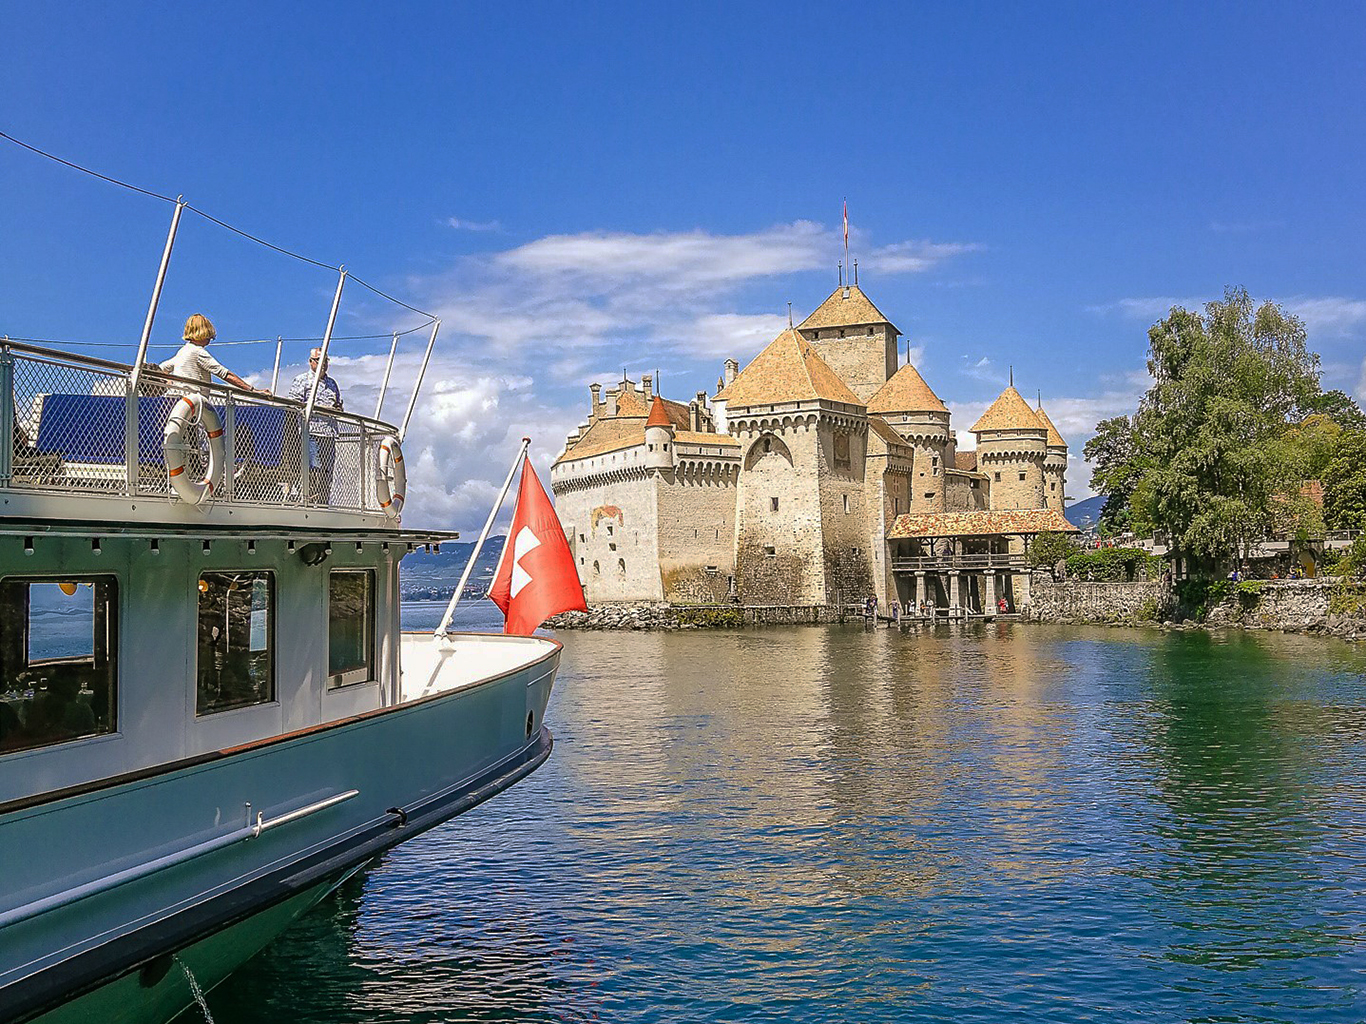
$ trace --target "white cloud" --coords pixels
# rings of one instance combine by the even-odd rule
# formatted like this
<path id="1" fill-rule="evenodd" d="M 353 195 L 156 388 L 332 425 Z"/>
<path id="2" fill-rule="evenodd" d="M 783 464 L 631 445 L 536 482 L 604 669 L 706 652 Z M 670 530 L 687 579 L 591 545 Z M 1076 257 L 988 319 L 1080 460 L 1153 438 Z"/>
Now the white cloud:
<path id="1" fill-rule="evenodd" d="M 1349 335 L 1366 320 L 1366 300 L 1337 296 L 1313 296 L 1296 295 L 1281 299 L 1272 299 L 1287 311 L 1301 318 L 1311 336 L 1318 334 L 1341 336 Z M 1208 298 L 1184 297 L 1136 297 L 1120 299 L 1110 303 L 1085 307 L 1090 312 L 1103 315 L 1113 314 L 1153 322 L 1165 318 L 1174 306 L 1197 312 L 1203 311 Z"/>
<path id="2" fill-rule="evenodd" d="M 445 223 L 454 229 L 475 232 L 496 232 L 501 230 L 501 224 L 498 220 L 482 221 L 474 221 L 450 216 Z"/>
<path id="3" fill-rule="evenodd" d="M 990 359 L 984 355 L 974 362 L 967 356 L 963 356 L 964 365 L 959 369 L 962 374 L 975 380 L 1004 386 L 1007 382 L 1005 377 L 993 365 Z"/>

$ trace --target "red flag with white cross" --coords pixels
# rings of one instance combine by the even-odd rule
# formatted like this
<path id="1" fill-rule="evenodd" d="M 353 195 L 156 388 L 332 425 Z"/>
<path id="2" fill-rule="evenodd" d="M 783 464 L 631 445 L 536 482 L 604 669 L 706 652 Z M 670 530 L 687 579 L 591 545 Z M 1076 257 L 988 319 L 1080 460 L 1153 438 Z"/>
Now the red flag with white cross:
<path id="1" fill-rule="evenodd" d="M 524 457 L 518 495 L 511 525 L 488 596 L 505 614 L 505 634 L 530 635 L 549 617 L 564 611 L 587 610 L 573 558 L 562 526 L 551 502 L 529 461 Z"/>

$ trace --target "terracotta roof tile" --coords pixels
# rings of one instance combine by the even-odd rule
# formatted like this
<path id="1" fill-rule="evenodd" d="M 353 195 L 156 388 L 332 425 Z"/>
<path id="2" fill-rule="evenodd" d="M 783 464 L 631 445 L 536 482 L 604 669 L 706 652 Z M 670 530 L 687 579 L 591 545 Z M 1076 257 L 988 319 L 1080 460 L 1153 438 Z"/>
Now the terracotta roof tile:
<path id="1" fill-rule="evenodd" d="M 1038 417 L 1016 389 L 1009 385 L 970 429 L 974 433 L 992 430 L 1006 430 L 1025 429 L 1041 431 L 1046 430 Z"/>
<path id="2" fill-rule="evenodd" d="M 675 444 L 709 445 L 739 448 L 740 444 L 739 440 L 726 433 L 696 432 L 690 431 L 678 431 L 675 435 Z"/>
<path id="3" fill-rule="evenodd" d="M 985 511 L 953 513 L 910 513 L 897 516 L 886 536 L 890 539 L 902 539 L 955 536 L 1018 534 L 1035 534 L 1045 532 L 1075 533 L 1080 532 L 1066 520 L 1059 509 L 1045 509 Z"/>
<path id="4" fill-rule="evenodd" d="M 978 458 L 977 453 L 974 449 L 973 451 L 955 451 L 955 468 L 959 470 L 970 472 L 976 472 L 978 465 Z"/>
<path id="5" fill-rule="evenodd" d="M 728 408 L 732 409 L 749 406 L 821 399 L 862 407 L 863 403 L 819 356 L 809 342 L 793 329 L 789 327 L 759 353 L 737 376 L 728 389 Z"/>
<path id="6" fill-rule="evenodd" d="M 870 430 L 879 437 L 890 447 L 912 449 L 910 443 L 904 438 L 882 418 L 877 416 L 870 416 L 868 420 Z"/>
<path id="7" fill-rule="evenodd" d="M 664 405 L 664 401 L 660 396 L 654 395 L 649 415 L 644 426 L 649 427 L 661 426 L 674 427 Z"/>
<path id="8" fill-rule="evenodd" d="M 595 421 L 573 447 L 560 455 L 554 464 L 579 460 L 644 444 L 645 417 L 619 417 L 602 417 Z"/>
<path id="9" fill-rule="evenodd" d="M 1035 411 L 1036 416 L 1045 427 L 1048 433 L 1047 445 L 1055 447 L 1067 447 L 1067 443 L 1040 404 Z"/>
<path id="10" fill-rule="evenodd" d="M 844 288 L 838 288 L 814 311 L 797 326 L 799 330 L 884 323 L 891 323 L 857 286 L 850 286 L 847 299 Z"/>
<path id="11" fill-rule="evenodd" d="M 871 412 L 897 413 L 902 412 L 948 412 L 947 408 L 932 390 L 912 364 L 908 363 L 900 368 L 878 391 L 869 401 L 868 407 Z"/>

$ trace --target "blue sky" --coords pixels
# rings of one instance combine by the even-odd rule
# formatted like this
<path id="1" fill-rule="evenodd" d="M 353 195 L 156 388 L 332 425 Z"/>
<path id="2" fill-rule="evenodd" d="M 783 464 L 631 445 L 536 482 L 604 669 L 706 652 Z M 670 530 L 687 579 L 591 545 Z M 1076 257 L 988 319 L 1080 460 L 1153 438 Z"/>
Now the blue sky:
<path id="1" fill-rule="evenodd" d="M 538 463 L 548 465 L 587 406 L 587 382 L 659 370 L 670 398 L 712 388 L 725 356 L 747 360 L 785 324 L 788 301 L 800 318 L 835 287 L 841 201 L 847 196 L 862 286 L 904 333 L 926 379 L 953 409 L 960 438 L 1009 372 L 1026 395 L 1038 392 L 1072 446 L 1071 495 L 1088 494 L 1079 450 L 1098 418 L 1131 410 L 1144 385 L 1146 329 L 1173 302 L 1200 303 L 1237 284 L 1300 312 L 1323 359 L 1325 384 L 1366 397 L 1366 202 L 1360 185 L 1366 153 L 1366 9 L 1348 4 L 1110 5 L 896 4 L 823 5 L 587 4 L 76 5 L 1 3 L 0 36 L 6 39 L 0 131 L 157 192 L 177 196 L 241 228 L 355 274 L 445 321 L 429 388 L 408 444 L 414 498 L 405 521 L 475 530 L 522 432 L 535 436 Z M 171 209 L 1 144 L 0 335 L 108 342 L 107 354 L 132 357 Z M 336 279 L 189 217 L 182 228 L 153 343 L 173 345 L 188 311 L 209 313 L 224 340 L 321 334 Z M 381 333 L 421 321 L 349 286 L 339 327 L 346 334 Z M 333 369 L 345 390 L 370 405 L 380 363 L 374 342 L 342 342 Z M 258 382 L 268 377 L 273 347 L 218 345 L 219 359 Z M 405 340 L 400 370 L 412 371 L 420 346 L 417 334 Z M 305 343 L 286 349 L 286 374 L 301 367 Z"/>

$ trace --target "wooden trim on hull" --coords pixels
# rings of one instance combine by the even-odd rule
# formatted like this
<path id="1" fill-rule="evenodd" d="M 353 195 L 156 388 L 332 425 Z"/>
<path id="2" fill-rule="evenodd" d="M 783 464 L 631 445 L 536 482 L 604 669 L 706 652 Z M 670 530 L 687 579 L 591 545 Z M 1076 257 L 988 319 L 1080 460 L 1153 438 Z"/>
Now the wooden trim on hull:
<path id="1" fill-rule="evenodd" d="M 402 809 L 402 814 L 279 869 L 248 884 L 97 947 L 0 990 L 0 1020 L 23 1022 L 139 969 L 159 957 L 178 952 L 207 935 L 220 931 L 324 882 L 335 879 L 398 844 L 475 807 L 531 774 L 550 756 L 554 738 L 543 726 L 533 742 L 458 790 Z"/>

